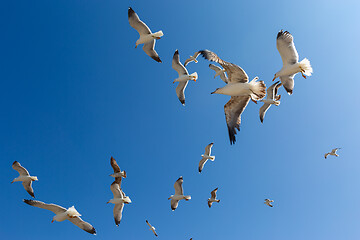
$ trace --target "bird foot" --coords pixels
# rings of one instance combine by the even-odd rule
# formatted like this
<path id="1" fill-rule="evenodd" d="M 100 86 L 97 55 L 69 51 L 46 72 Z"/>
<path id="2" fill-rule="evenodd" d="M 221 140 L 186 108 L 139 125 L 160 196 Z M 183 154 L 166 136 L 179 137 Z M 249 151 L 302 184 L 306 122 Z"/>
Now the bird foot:
<path id="1" fill-rule="evenodd" d="M 274 76 L 275 77 L 271 80 L 273 81 L 277 78 Z"/>
<path id="2" fill-rule="evenodd" d="M 156 39 L 161 39 L 161 37 L 156 37 Z"/>
<path id="3" fill-rule="evenodd" d="M 257 103 L 257 101 L 256 101 L 252 99 L 251 99 L 256 105 Z"/>
<path id="4" fill-rule="evenodd" d="M 301 72 L 302 76 L 302 77 L 306 79 L 307 77 L 303 74 L 305 73 Z"/>

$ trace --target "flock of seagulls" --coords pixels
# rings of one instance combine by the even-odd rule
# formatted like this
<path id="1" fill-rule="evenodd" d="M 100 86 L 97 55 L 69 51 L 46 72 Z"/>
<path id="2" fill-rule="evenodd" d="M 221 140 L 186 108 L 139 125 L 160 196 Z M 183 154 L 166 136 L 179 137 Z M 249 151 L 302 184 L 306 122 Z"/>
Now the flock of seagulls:
<path id="1" fill-rule="evenodd" d="M 271 105 L 279 106 L 281 95 L 277 95 L 279 89 L 282 85 L 286 91 L 290 96 L 293 92 L 294 86 L 294 78 L 297 73 L 301 73 L 304 78 L 312 75 L 312 68 L 308 59 L 306 58 L 299 62 L 299 56 L 295 47 L 293 36 L 287 31 L 280 30 L 277 35 L 276 45 L 283 62 L 283 66 L 281 70 L 275 73 L 273 81 L 279 77 L 280 81 L 275 82 L 267 89 L 264 81 L 260 81 L 257 76 L 250 81 L 246 72 L 238 65 L 226 61 L 210 50 L 203 50 L 197 51 L 182 64 L 180 60 L 179 50 L 175 51 L 172 61 L 172 67 L 178 74 L 178 78 L 175 79 L 173 83 L 178 82 L 176 89 L 176 93 L 181 104 L 185 105 L 185 90 L 190 80 L 195 82 L 198 78 L 197 72 L 189 74 L 186 67 L 190 62 L 198 63 L 197 59 L 200 55 L 207 60 L 219 64 L 220 66 L 209 64 L 209 68 L 215 71 L 214 79 L 218 76 L 226 85 L 213 91 L 211 94 L 221 94 L 230 96 L 230 100 L 224 105 L 225 116 L 230 140 L 230 144 L 234 144 L 236 140 L 235 136 L 240 129 L 241 120 L 241 116 L 251 99 L 255 104 L 259 101 L 264 102 L 259 111 L 260 121 L 263 122 L 266 113 L 269 109 Z M 130 25 L 140 34 L 139 38 L 136 42 L 135 49 L 138 45 L 143 44 L 143 49 L 145 53 L 157 62 L 162 62 L 158 54 L 155 50 L 155 43 L 164 35 L 161 30 L 157 32 L 153 33 L 147 25 L 142 21 L 132 8 L 128 8 L 128 18 Z M 92 234 L 96 234 L 96 230 L 90 223 L 86 222 L 80 218 L 81 214 L 73 207 L 65 208 L 55 204 L 48 204 L 40 201 L 23 199 L 23 201 L 28 205 L 48 210 L 56 214 L 51 220 L 60 222 L 67 220 L 87 232 Z M 107 202 L 114 204 L 113 215 L 115 221 L 115 225 L 119 226 L 125 204 L 130 204 L 132 199 L 124 193 L 121 186 L 122 179 L 127 177 L 126 171 L 122 171 L 114 158 L 111 156 L 110 163 L 113 169 L 113 173 L 109 176 L 116 178 L 109 187 L 114 197 Z M 19 177 L 15 178 L 11 183 L 20 181 L 27 192 L 35 199 L 35 195 L 32 186 L 32 181 L 38 181 L 37 176 L 30 176 L 29 172 L 16 160 L 12 165 L 13 169 L 19 172 Z M 181 175 L 174 184 L 175 193 L 168 198 L 172 211 L 178 208 L 180 200 L 190 201 L 191 195 L 184 195 L 183 184 L 183 178 Z M 205 148 L 205 153 L 201 155 L 202 158 L 199 163 L 198 170 L 200 174 L 203 170 L 207 160 L 214 161 L 216 156 L 211 156 L 211 150 L 214 143 L 210 143 Z M 207 201 L 209 208 L 211 208 L 213 203 L 218 203 L 221 201 L 217 197 L 218 187 L 211 191 L 211 196 Z M 330 155 L 338 157 L 337 150 L 341 148 L 336 148 L 324 155 L 325 159 Z M 263 203 L 272 208 L 274 200 L 265 199 Z M 155 236 L 158 236 L 154 227 L 146 220 L 148 226 Z"/>

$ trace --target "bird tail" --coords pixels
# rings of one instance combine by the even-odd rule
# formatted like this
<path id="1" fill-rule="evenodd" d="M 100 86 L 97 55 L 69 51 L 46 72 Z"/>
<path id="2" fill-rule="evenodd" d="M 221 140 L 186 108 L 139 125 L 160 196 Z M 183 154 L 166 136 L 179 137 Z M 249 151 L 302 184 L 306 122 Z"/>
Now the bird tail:
<path id="1" fill-rule="evenodd" d="M 38 181 L 38 178 L 35 176 L 33 176 L 29 178 L 33 181 Z"/>
<path id="2" fill-rule="evenodd" d="M 215 160 L 215 156 L 210 156 L 209 160 L 214 161 Z"/>
<path id="3" fill-rule="evenodd" d="M 192 80 L 196 81 L 198 79 L 198 75 L 197 72 L 195 72 L 189 75 L 192 79 Z"/>
<path id="4" fill-rule="evenodd" d="M 153 37 L 158 38 L 162 37 L 164 35 L 162 31 L 158 31 L 158 32 L 152 34 Z"/>
<path id="5" fill-rule="evenodd" d="M 264 82 L 262 81 L 257 82 L 258 78 L 259 77 L 255 77 L 249 84 L 250 84 L 250 89 L 252 92 L 251 96 L 253 100 L 257 101 L 263 99 L 265 97 L 266 93 L 266 86 Z"/>
<path id="6" fill-rule="evenodd" d="M 278 106 L 280 105 L 280 101 L 275 101 L 275 105 Z"/>
<path id="7" fill-rule="evenodd" d="M 189 195 L 187 196 L 185 196 L 185 200 L 190 200 L 191 198 L 191 196 Z"/>
<path id="8" fill-rule="evenodd" d="M 313 72 L 313 70 L 311 66 L 310 61 L 306 58 L 305 58 L 300 62 L 299 63 L 300 68 L 304 71 L 303 73 L 308 76 L 311 76 Z"/>

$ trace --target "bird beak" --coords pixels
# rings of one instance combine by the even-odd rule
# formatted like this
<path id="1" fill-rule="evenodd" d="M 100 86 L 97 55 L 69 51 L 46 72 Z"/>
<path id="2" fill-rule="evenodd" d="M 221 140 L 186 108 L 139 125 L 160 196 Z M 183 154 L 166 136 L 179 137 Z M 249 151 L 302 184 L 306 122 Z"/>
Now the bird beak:
<path id="1" fill-rule="evenodd" d="M 172 199 L 170 198 L 169 196 L 168 200 Z"/>
<path id="2" fill-rule="evenodd" d="M 195 60 L 195 63 L 199 63 L 198 62 L 195 58 L 194 62 Z"/>
<path id="3" fill-rule="evenodd" d="M 107 204 L 111 201 L 109 201 L 105 204 Z"/>
<path id="4" fill-rule="evenodd" d="M 13 181 L 12 181 L 11 184 L 15 182 Z"/>
<path id="5" fill-rule="evenodd" d="M 272 80 L 273 82 L 276 78 L 276 77 L 275 75 L 274 78 Z"/>
<path id="6" fill-rule="evenodd" d="M 161 39 L 161 37 L 156 37 L 156 39 Z"/>
<path id="7" fill-rule="evenodd" d="M 213 91 L 213 92 L 210 93 L 213 94 L 217 91 Z"/>
<path id="8" fill-rule="evenodd" d="M 52 219 L 51 223 L 53 223 L 55 221 Z"/>
<path id="9" fill-rule="evenodd" d="M 137 48 L 137 45 L 134 47 Z"/>

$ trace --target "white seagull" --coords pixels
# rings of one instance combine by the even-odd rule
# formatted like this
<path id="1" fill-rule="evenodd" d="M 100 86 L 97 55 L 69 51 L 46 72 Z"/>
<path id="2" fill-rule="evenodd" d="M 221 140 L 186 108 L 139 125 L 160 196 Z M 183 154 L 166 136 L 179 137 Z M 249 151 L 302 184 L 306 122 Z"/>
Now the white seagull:
<path id="1" fill-rule="evenodd" d="M 292 94 L 294 86 L 294 76 L 300 71 L 302 75 L 305 79 L 307 76 L 311 76 L 313 70 L 308 59 L 304 58 L 300 63 L 299 61 L 299 56 L 295 47 L 293 40 L 293 36 L 287 31 L 280 30 L 277 36 L 277 48 L 281 56 L 283 63 L 282 69 L 275 74 L 273 81 L 278 77 L 279 77 L 284 87 L 290 96 Z"/>
<path id="2" fill-rule="evenodd" d="M 227 85 L 228 81 L 228 78 L 227 78 L 225 69 L 223 69 L 213 64 L 209 64 L 210 69 L 214 70 L 216 73 L 214 77 L 215 78 L 220 75 L 220 77 Z"/>
<path id="3" fill-rule="evenodd" d="M 11 183 L 21 181 L 25 189 L 31 196 L 35 198 L 34 192 L 32 186 L 32 181 L 38 181 L 38 178 L 35 176 L 30 176 L 29 173 L 19 162 L 15 161 L 14 161 L 12 165 L 12 168 L 17 171 L 19 172 L 20 176 L 14 179 Z"/>
<path id="4" fill-rule="evenodd" d="M 185 66 L 189 63 L 193 61 L 196 63 L 198 62 L 197 58 L 200 53 L 199 52 L 195 52 L 193 56 L 191 56 L 184 62 L 184 66 Z"/>
<path id="5" fill-rule="evenodd" d="M 124 206 L 124 204 L 128 204 L 132 202 L 131 201 L 129 197 L 125 195 L 125 194 L 120 187 L 120 185 L 121 181 L 118 180 L 122 178 L 116 178 L 114 182 L 111 184 L 110 188 L 113 194 L 113 199 L 111 199 L 106 203 L 111 203 L 115 204 L 113 211 L 114 218 L 116 226 L 120 226 L 119 225 L 122 218 L 122 214 Z"/>
<path id="6" fill-rule="evenodd" d="M 147 225 L 151 228 L 148 230 L 150 230 L 155 234 L 153 235 L 158 236 L 155 230 L 155 226 L 154 228 L 148 221 L 147 219 L 146 221 Z"/>
<path id="7" fill-rule="evenodd" d="M 265 200 L 264 204 L 269 205 L 267 206 L 272 207 L 274 206 L 270 203 L 274 202 L 274 200 L 266 199 Z"/>
<path id="8" fill-rule="evenodd" d="M 208 160 L 214 161 L 215 160 L 215 156 L 211 156 L 211 149 L 214 143 L 211 143 L 207 145 L 205 149 L 205 154 L 201 154 L 202 158 L 199 163 L 199 168 L 198 166 L 199 173 L 201 173 L 205 164 Z"/>
<path id="9" fill-rule="evenodd" d="M 183 199 L 184 199 L 187 201 L 191 199 L 191 196 L 187 196 L 183 195 L 183 189 L 182 185 L 183 181 L 183 177 L 182 176 L 175 182 L 174 186 L 175 190 L 175 194 L 170 196 L 168 199 L 169 201 L 171 198 L 171 208 L 173 212 L 178 206 L 178 202 Z"/>
<path id="10" fill-rule="evenodd" d="M 90 224 L 84 221 L 80 218 L 81 214 L 77 212 L 77 211 L 73 206 L 67 209 L 58 205 L 54 204 L 47 204 L 43 202 L 34 200 L 26 200 L 22 200 L 29 205 L 40 208 L 44 209 L 49 210 L 56 214 L 53 218 L 51 222 L 57 221 L 60 222 L 66 220 L 68 220 L 80 228 L 89 233 L 96 235 L 96 232 L 94 227 Z"/>
<path id="11" fill-rule="evenodd" d="M 114 173 L 109 175 L 116 178 L 118 177 L 125 178 L 127 177 L 126 172 L 127 171 L 121 171 L 120 168 L 117 163 L 115 159 L 111 156 L 110 163 L 114 171 Z"/>
<path id="12" fill-rule="evenodd" d="M 326 159 L 328 155 L 330 155 L 338 157 L 339 155 L 336 153 L 338 149 L 342 149 L 340 148 L 334 148 L 336 149 L 332 149 L 332 151 L 328 153 L 327 153 L 324 155 L 325 159 Z"/>
<path id="13" fill-rule="evenodd" d="M 159 57 L 157 53 L 154 49 L 156 40 L 154 39 L 159 39 L 163 36 L 163 32 L 161 31 L 155 32 L 157 33 L 152 33 L 148 26 L 142 21 L 140 20 L 138 16 L 131 7 L 128 10 L 128 19 L 130 24 L 134 29 L 138 31 L 140 38 L 136 41 L 136 45 L 135 47 L 136 49 L 139 44 L 144 44 L 143 49 L 147 55 L 154 59 L 154 60 L 158 62 L 162 62 Z"/>
<path id="14" fill-rule="evenodd" d="M 263 81 L 257 82 L 258 78 L 259 77 L 255 77 L 250 83 L 248 76 L 244 70 L 239 66 L 225 61 L 221 59 L 214 53 L 208 50 L 201 50 L 200 53 L 207 60 L 219 63 L 225 70 L 228 75 L 228 84 L 224 87 L 216 89 L 213 93 L 222 94 L 231 96 L 231 99 L 225 104 L 224 108 L 226 120 L 228 128 L 229 136 L 230 140 L 230 144 L 234 144 L 236 141 L 235 135 L 236 133 L 236 129 L 240 132 L 241 114 L 245 109 L 250 99 L 255 102 L 265 97 L 266 87 Z"/>
<path id="15" fill-rule="evenodd" d="M 180 82 L 179 83 L 176 89 L 176 93 L 180 101 L 184 106 L 185 104 L 185 94 L 184 92 L 189 80 L 196 81 L 198 77 L 197 73 L 195 72 L 189 75 L 187 70 L 180 61 L 180 59 L 178 50 L 176 50 L 173 56 L 172 64 L 172 68 L 178 72 L 179 76 L 177 79 L 175 79 L 173 83 L 178 82 Z"/>
<path id="16" fill-rule="evenodd" d="M 260 100 L 260 101 L 264 103 L 262 107 L 260 108 L 259 113 L 261 122 L 263 123 L 264 118 L 267 111 L 270 107 L 272 105 L 276 105 L 276 106 L 280 105 L 280 101 L 281 95 L 277 95 L 278 89 L 282 85 L 278 80 L 277 82 L 271 85 L 267 90 L 267 94 L 266 99 Z"/>
<path id="17" fill-rule="evenodd" d="M 216 193 L 218 189 L 217 187 L 216 189 L 214 189 L 211 193 L 211 198 L 208 199 L 208 205 L 210 209 L 211 207 L 213 202 L 218 202 L 219 204 L 220 200 L 218 199 L 216 199 Z"/>

